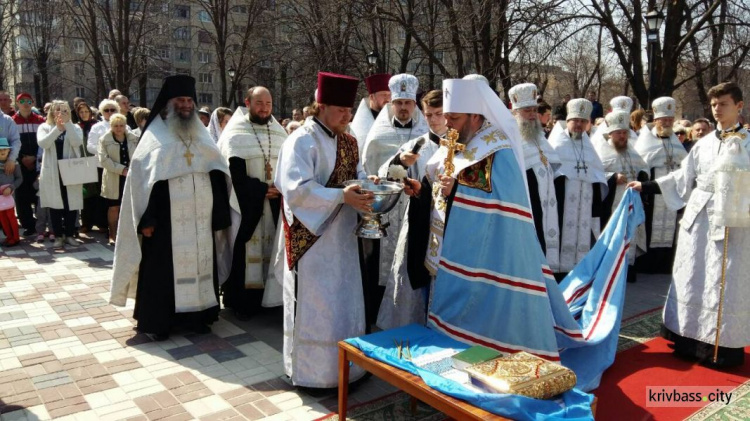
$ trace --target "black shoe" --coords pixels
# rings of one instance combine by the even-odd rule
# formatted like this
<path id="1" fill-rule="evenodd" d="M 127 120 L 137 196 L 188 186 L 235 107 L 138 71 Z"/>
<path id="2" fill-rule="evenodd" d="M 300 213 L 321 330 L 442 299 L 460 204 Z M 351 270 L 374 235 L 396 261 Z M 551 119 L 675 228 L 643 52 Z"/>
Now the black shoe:
<path id="1" fill-rule="evenodd" d="M 36 234 L 36 230 L 34 229 L 25 229 L 23 235 L 26 236 L 31 236 Z"/>
<path id="2" fill-rule="evenodd" d="M 153 334 L 153 339 L 158 342 L 165 341 L 168 339 L 169 339 L 169 333 L 158 333 L 154 335 Z"/>
<path id="3" fill-rule="evenodd" d="M 206 334 L 211 333 L 211 327 L 205 324 L 197 324 L 193 326 L 191 330 L 195 333 L 198 334 Z"/>

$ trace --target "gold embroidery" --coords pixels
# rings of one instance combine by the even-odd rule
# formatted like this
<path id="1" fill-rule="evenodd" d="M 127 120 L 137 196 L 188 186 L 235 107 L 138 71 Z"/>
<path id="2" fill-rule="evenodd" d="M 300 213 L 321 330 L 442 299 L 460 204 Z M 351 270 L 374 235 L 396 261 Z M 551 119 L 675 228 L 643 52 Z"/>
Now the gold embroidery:
<path id="1" fill-rule="evenodd" d="M 325 187 L 334 188 L 339 188 L 343 187 L 343 182 L 357 178 L 358 146 L 356 139 L 350 135 L 345 133 L 337 136 L 337 147 L 338 151 L 336 163 L 327 183 Z M 294 268 L 299 259 L 312 247 L 319 237 L 312 234 L 297 218 L 290 226 L 282 212 L 284 226 L 285 242 L 287 254 L 287 263 L 290 270 Z"/>
<path id="2" fill-rule="evenodd" d="M 490 155 L 482 160 L 464 169 L 458 175 L 458 180 L 459 184 L 472 188 L 480 189 L 486 192 L 492 192 L 491 174 L 494 155 Z"/>
<path id="3" fill-rule="evenodd" d="M 439 243 L 437 236 L 435 234 L 431 234 L 431 240 L 429 246 L 430 251 L 430 255 L 433 257 L 437 257 L 437 254 Z"/>
<path id="4" fill-rule="evenodd" d="M 472 161 L 475 159 L 475 156 L 478 148 L 476 147 L 473 148 L 469 150 L 465 150 L 463 151 L 463 155 L 467 160 Z"/>

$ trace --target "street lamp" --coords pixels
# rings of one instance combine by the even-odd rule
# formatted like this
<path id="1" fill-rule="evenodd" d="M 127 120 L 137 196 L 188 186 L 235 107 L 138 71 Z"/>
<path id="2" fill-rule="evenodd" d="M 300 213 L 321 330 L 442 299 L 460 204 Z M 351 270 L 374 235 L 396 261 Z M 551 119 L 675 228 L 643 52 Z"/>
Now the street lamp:
<path id="1" fill-rule="evenodd" d="M 654 59 L 654 52 L 659 43 L 659 34 L 660 28 L 664 20 L 664 14 L 659 10 L 650 10 L 644 17 L 647 33 L 647 50 L 649 70 L 648 104 L 648 109 L 651 109 L 651 101 L 653 97 L 654 77 L 654 67 L 653 63 Z"/>
<path id="2" fill-rule="evenodd" d="M 236 71 L 233 67 L 230 67 L 227 71 L 231 81 L 231 86 L 234 86 L 235 81 Z M 236 97 L 235 93 L 237 89 L 232 89 L 232 96 L 235 101 Z M 239 106 L 239 102 L 240 101 L 236 102 L 236 105 Z"/>
<path id="3" fill-rule="evenodd" d="M 368 70 L 370 74 L 373 74 L 379 58 L 377 51 L 372 51 L 365 57 L 367 58 L 368 66 Z"/>

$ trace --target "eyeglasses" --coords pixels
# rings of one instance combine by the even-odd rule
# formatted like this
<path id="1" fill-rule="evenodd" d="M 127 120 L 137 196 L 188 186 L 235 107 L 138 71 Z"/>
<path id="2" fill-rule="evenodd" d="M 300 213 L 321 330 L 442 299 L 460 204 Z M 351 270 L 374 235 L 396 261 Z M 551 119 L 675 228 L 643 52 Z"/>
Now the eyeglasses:
<path id="1" fill-rule="evenodd" d="M 112 113 L 116 111 L 116 109 L 104 109 L 101 111 L 106 112 Z"/>
<path id="2" fill-rule="evenodd" d="M 22 99 L 17 101 L 20 104 L 29 104 L 29 105 L 33 104 L 33 101 L 30 99 Z"/>

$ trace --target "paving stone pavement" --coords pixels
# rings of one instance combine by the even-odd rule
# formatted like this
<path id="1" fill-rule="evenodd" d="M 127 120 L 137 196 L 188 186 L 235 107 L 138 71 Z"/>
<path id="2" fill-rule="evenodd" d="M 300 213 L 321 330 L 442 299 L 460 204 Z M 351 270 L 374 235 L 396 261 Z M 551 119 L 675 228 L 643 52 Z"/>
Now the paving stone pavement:
<path id="1" fill-rule="evenodd" d="M 124 308 L 108 305 L 108 300 L 113 252 L 101 234 L 82 235 L 80 247 L 52 250 L 51 242 L 37 243 L 28 238 L 18 246 L 0 251 L 0 420 L 189 420 L 238 420 L 242 419 L 299 420 L 315 419 L 336 410 L 338 400 L 332 393 L 313 396 L 291 386 L 283 372 L 282 361 L 282 313 L 280 309 L 270 309 L 248 321 L 239 321 L 225 310 L 209 334 L 199 335 L 179 331 L 164 342 L 153 342 L 149 337 L 134 330 L 133 303 Z M 637 284 L 629 285 L 625 311 L 626 317 L 662 305 L 669 281 L 668 276 L 642 276 Z M 393 387 L 373 377 L 350 393 L 350 405 L 368 401 L 396 391 Z"/>

